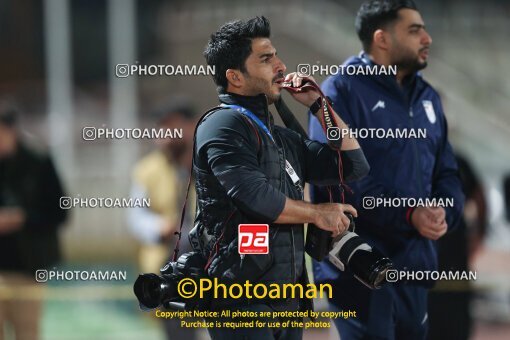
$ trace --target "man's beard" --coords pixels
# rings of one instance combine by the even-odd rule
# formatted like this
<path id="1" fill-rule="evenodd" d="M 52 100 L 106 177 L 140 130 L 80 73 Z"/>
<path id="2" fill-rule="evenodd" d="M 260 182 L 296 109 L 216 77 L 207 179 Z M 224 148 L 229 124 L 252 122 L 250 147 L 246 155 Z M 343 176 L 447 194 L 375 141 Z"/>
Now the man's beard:
<path id="1" fill-rule="evenodd" d="M 268 100 L 268 104 L 272 104 L 280 99 L 281 93 L 274 93 L 270 90 L 274 83 L 275 85 L 275 81 L 279 79 L 284 78 L 283 73 L 278 73 L 272 80 L 270 85 L 266 80 L 248 75 L 248 77 L 251 81 L 251 86 L 254 93 L 259 94 L 265 94 Z"/>
<path id="2" fill-rule="evenodd" d="M 408 73 L 413 73 L 421 70 L 427 67 L 428 64 L 427 61 L 421 62 L 419 60 L 419 56 L 414 54 L 409 50 L 404 50 L 404 53 L 401 52 L 399 56 L 395 57 L 393 64 L 396 65 L 398 70 L 404 70 L 410 72 Z"/>

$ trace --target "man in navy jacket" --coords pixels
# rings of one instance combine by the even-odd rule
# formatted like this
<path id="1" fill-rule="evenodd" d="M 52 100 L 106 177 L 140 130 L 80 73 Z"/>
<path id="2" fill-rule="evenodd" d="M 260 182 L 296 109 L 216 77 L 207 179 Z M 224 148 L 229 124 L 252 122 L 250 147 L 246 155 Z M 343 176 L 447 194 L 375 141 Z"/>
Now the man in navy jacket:
<path id="1" fill-rule="evenodd" d="M 346 201 L 358 209 L 359 213 L 356 223 L 358 234 L 392 259 L 397 270 L 416 271 L 437 271 L 436 240 L 456 227 L 463 208 L 464 199 L 457 171 L 457 165 L 447 138 L 447 125 L 438 93 L 424 80 L 418 71 L 426 67 L 431 38 L 413 1 L 380 1 L 368 1 L 361 6 L 356 19 L 356 28 L 364 50 L 359 56 L 349 58 L 344 64 L 359 67 L 397 66 L 396 75 L 355 75 L 339 74 L 329 77 L 322 85 L 323 92 L 332 99 L 334 109 L 353 130 L 377 128 L 390 132 L 390 130 L 425 131 L 426 137 L 392 138 L 378 138 L 368 133 L 368 138 L 357 138 L 371 167 L 369 175 L 354 183 L 348 183 L 353 192 L 345 191 Z M 331 308 L 357 311 L 357 318 L 334 320 L 343 339 L 424 339 L 427 331 L 427 289 L 434 283 L 429 280 L 400 281 L 372 291 L 361 284 L 348 272 L 341 272 L 328 261 L 314 262 L 315 282 L 330 282 L 335 288 Z M 407 198 L 446 200 L 453 201 L 453 205 L 412 207 L 404 203 Z M 310 116 L 310 137 L 325 142 L 326 136 L 317 118 Z M 311 187 L 311 195 L 314 202 L 329 202 L 329 193 L 323 188 Z M 374 206 L 371 197 L 392 202 L 393 206 Z M 332 196 L 339 198 L 338 192 Z"/>

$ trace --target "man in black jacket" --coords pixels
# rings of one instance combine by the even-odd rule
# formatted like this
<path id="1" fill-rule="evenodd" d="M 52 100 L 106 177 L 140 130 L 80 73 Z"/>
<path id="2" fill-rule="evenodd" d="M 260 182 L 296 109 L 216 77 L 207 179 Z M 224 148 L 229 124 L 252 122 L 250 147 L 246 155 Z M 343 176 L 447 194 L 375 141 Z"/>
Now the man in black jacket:
<path id="1" fill-rule="evenodd" d="M 33 292 L 37 290 L 34 274 L 37 269 L 45 269 L 56 263 L 60 257 L 58 245 L 58 228 L 66 218 L 66 210 L 59 209 L 59 201 L 63 191 L 58 176 L 51 160 L 48 156 L 35 151 L 22 142 L 16 125 L 17 111 L 8 103 L 0 103 L 0 287 L 5 289 L 25 287 Z M 31 299 L 24 295 L 5 298 L 0 297 L 0 338 L 2 338 L 4 322 L 8 322 L 15 332 L 17 339 L 37 339 L 41 305 L 38 299 Z"/>
<path id="2" fill-rule="evenodd" d="M 221 107 L 206 116 L 197 129 L 194 156 L 194 173 L 196 177 L 197 205 L 196 227 L 199 241 L 194 245 L 208 260 L 207 273 L 225 282 L 248 280 L 252 283 L 277 284 L 307 282 L 304 260 L 304 223 L 313 223 L 322 229 L 332 232 L 334 236 L 345 231 L 350 222 L 344 213 L 348 212 L 356 216 L 356 211 L 352 206 L 343 204 L 311 204 L 303 200 L 303 187 L 305 182 L 321 185 L 340 185 L 338 161 L 342 162 L 344 179 L 354 180 L 368 173 L 369 167 L 356 140 L 346 137 L 342 142 L 341 161 L 338 152 L 323 144 L 309 140 L 295 132 L 275 125 L 268 106 L 279 99 L 284 80 L 298 87 L 305 80 L 293 73 L 284 78 L 285 67 L 271 43 L 269 21 L 262 16 L 250 20 L 227 23 L 211 36 L 204 54 L 209 65 L 215 68 L 214 80 L 218 88 Z M 242 223 L 258 223 L 269 224 L 269 254 L 240 256 L 237 249 L 238 227 Z M 251 311 L 294 310 L 312 309 L 310 301 L 297 299 L 270 301 L 256 301 L 240 298 L 212 302 L 212 309 L 229 307 Z M 293 339 L 302 337 L 302 329 L 238 329 L 210 328 L 212 339 L 245 337 L 261 339 Z M 309 109 L 318 99 L 319 93 L 312 91 L 292 94 L 293 98 Z M 337 116 L 342 128 L 348 128 Z"/>

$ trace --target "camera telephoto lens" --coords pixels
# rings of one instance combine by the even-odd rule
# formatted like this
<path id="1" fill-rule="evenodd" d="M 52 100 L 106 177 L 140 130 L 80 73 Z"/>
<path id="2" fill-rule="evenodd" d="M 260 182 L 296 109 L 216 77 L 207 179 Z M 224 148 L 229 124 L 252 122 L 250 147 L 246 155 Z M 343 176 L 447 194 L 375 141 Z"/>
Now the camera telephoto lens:
<path id="1" fill-rule="evenodd" d="M 390 259 L 386 257 L 376 249 L 372 247 L 368 247 L 366 243 L 362 246 L 355 247 L 348 253 L 339 251 L 336 256 L 340 259 L 343 264 L 347 266 L 357 279 L 371 289 L 379 289 L 386 281 L 386 271 L 394 267 Z M 360 240 L 351 239 L 353 244 L 356 241 L 361 241 L 360 237 L 356 237 Z"/>
<path id="2" fill-rule="evenodd" d="M 349 230 L 333 239 L 331 236 L 331 232 L 323 230 L 312 224 L 308 225 L 307 240 L 304 248 L 308 254 L 317 261 L 322 261 L 329 252 L 328 258 L 331 263 L 341 270 L 349 269 L 357 279 L 371 289 L 379 289 L 386 281 L 386 272 L 393 267 L 392 261 L 375 248 L 372 247 L 354 232 L 353 232 L 355 225 L 353 216 L 348 213 L 344 213 L 350 220 Z"/>
<path id="3" fill-rule="evenodd" d="M 150 310 L 161 306 L 164 302 L 169 301 L 177 296 L 177 288 L 175 283 L 172 279 L 168 280 L 163 277 L 150 273 L 152 274 L 145 274 L 139 275 L 134 285 L 134 292 L 139 302 L 141 308 L 145 310 Z"/>

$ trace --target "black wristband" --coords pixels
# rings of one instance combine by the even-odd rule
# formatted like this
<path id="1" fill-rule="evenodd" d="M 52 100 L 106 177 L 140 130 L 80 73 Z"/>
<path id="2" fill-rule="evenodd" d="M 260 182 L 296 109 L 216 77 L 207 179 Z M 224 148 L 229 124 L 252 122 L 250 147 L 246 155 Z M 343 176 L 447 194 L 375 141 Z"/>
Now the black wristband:
<path id="1" fill-rule="evenodd" d="M 319 111 L 322 106 L 322 97 L 319 97 L 310 107 L 309 109 L 312 114 L 314 115 Z"/>

